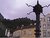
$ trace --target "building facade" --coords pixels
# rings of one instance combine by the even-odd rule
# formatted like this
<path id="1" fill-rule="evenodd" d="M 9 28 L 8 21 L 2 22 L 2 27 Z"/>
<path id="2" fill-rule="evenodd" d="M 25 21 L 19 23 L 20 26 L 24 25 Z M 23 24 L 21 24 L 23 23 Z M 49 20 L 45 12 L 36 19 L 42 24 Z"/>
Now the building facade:
<path id="1" fill-rule="evenodd" d="M 41 37 L 44 38 L 50 38 L 50 14 L 47 14 L 45 17 L 41 18 Z"/>
<path id="2" fill-rule="evenodd" d="M 34 32 L 35 28 L 33 26 L 29 28 L 25 28 L 23 29 L 17 30 L 14 32 L 13 33 L 13 37 L 15 37 L 19 36 L 19 38 L 35 38 L 35 34 L 34 36 L 35 30 Z M 32 24 L 31 23 L 31 25 L 32 25 Z"/>

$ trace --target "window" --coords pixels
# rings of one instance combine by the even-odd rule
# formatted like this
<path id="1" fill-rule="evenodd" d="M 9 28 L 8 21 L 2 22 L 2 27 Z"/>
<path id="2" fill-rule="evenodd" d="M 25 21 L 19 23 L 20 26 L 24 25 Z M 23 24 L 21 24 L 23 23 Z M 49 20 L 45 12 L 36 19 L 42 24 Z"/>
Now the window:
<path id="1" fill-rule="evenodd" d="M 50 37 L 50 31 L 47 32 L 47 37 Z"/>
<path id="2" fill-rule="evenodd" d="M 46 37 L 46 31 L 43 32 L 43 37 Z"/>
<path id="3" fill-rule="evenodd" d="M 50 37 L 50 31 L 43 31 L 43 37 Z"/>
<path id="4" fill-rule="evenodd" d="M 43 29 L 46 29 L 46 24 L 43 24 Z"/>
<path id="5" fill-rule="evenodd" d="M 29 36 L 33 35 L 32 34 L 31 30 L 30 32 L 29 30 L 27 34 L 29 35 L 27 36 Z"/>
<path id="6" fill-rule="evenodd" d="M 48 17 L 48 21 L 50 21 L 50 17 Z"/>
<path id="7" fill-rule="evenodd" d="M 44 17 L 44 21 L 45 23 L 45 19 Z"/>
<path id="8" fill-rule="evenodd" d="M 29 31 L 28 35 L 32 35 L 32 33 L 33 32 Z"/>
<path id="9" fill-rule="evenodd" d="M 50 29 L 50 24 L 47 24 L 47 29 Z"/>
<path id="10" fill-rule="evenodd" d="M 26 31 L 24 31 L 24 34 L 26 34 Z"/>

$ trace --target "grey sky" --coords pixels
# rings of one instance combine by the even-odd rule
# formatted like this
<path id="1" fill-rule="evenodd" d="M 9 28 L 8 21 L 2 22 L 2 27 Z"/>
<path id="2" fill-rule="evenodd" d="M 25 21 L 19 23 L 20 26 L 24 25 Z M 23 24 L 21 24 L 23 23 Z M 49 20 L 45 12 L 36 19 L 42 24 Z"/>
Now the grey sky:
<path id="1" fill-rule="evenodd" d="M 5 17 L 3 18 L 10 19 L 14 19 L 18 18 L 27 17 L 31 19 L 35 19 L 35 17 L 36 17 L 34 12 L 29 15 L 26 14 L 30 12 L 31 12 L 33 8 L 31 7 L 27 7 L 25 3 L 27 3 L 34 6 L 35 5 L 36 5 L 37 0 L 0 0 L 0 13 L 3 13 L 1 14 Z M 43 6 L 50 4 L 50 0 L 39 0 L 40 4 Z M 44 9 L 43 7 L 43 12 L 46 16 L 47 13 L 50 13 L 50 7 L 47 8 L 46 6 Z M 41 13 L 41 18 L 43 16 Z"/>

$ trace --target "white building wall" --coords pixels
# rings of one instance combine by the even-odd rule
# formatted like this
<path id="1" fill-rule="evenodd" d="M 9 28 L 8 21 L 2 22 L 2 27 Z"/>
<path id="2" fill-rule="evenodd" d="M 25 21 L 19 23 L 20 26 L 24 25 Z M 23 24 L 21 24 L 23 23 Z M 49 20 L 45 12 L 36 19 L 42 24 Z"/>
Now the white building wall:
<path id="1" fill-rule="evenodd" d="M 50 14 L 47 14 L 45 17 L 41 18 L 41 37 L 44 38 L 50 38 L 50 20 L 49 22 L 50 18 L 49 20 Z M 43 36 L 46 35 L 45 37 Z M 48 25 L 49 23 L 49 27 Z"/>

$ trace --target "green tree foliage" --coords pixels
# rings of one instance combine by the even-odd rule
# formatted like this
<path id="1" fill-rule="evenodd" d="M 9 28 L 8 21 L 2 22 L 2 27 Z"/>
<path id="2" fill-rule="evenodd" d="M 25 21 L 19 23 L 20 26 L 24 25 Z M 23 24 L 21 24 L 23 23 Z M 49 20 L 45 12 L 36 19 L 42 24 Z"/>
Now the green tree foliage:
<path id="1" fill-rule="evenodd" d="M 15 29 L 17 29 L 18 26 L 18 29 L 21 29 L 22 25 L 24 25 L 25 29 L 28 25 L 29 27 L 31 22 L 33 24 L 34 21 L 27 18 L 19 18 L 17 19 L 11 20 L 7 19 L 3 19 L 2 22 L 5 26 L 7 28 L 11 30 L 11 32 L 15 31 Z"/>

